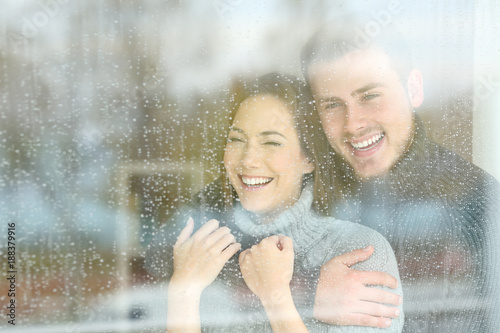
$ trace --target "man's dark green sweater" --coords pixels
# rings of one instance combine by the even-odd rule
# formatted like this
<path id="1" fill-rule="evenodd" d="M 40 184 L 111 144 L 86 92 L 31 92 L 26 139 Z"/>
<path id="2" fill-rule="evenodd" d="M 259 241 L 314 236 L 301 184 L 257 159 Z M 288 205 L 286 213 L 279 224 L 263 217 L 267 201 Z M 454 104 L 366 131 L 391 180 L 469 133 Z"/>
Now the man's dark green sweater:
<path id="1" fill-rule="evenodd" d="M 497 332 L 499 327 L 498 312 L 500 293 L 500 240 L 499 230 L 500 218 L 500 193 L 498 181 L 481 169 L 451 151 L 440 146 L 427 138 L 421 121 L 417 119 L 417 130 L 410 149 L 385 177 L 363 182 L 355 180 L 349 167 L 345 165 L 336 173 L 353 180 L 350 184 L 350 194 L 345 201 L 337 203 L 334 213 L 335 217 L 363 224 L 381 233 L 389 242 L 395 251 L 405 295 L 404 306 L 406 318 L 404 332 Z"/>

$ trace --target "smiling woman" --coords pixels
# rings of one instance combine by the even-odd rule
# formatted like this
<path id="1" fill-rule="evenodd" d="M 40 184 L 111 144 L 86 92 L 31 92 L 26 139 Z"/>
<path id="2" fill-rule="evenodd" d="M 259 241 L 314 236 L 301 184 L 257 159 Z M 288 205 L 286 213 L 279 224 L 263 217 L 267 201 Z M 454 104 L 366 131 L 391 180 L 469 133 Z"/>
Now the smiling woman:
<path id="1" fill-rule="evenodd" d="M 376 249 L 370 258 L 352 266 L 364 271 L 375 270 L 393 275 L 391 286 L 396 288 L 395 299 L 386 302 L 400 306 L 390 308 L 375 326 L 390 327 L 390 332 L 401 332 L 404 320 L 401 305 L 402 295 L 395 257 L 387 241 L 379 234 L 368 228 L 326 216 L 329 180 L 323 166 L 328 155 L 328 141 L 321 130 L 319 118 L 313 118 L 315 114 L 311 97 L 302 81 L 291 76 L 272 73 L 242 84 L 232 97 L 234 104 L 230 112 L 224 158 L 221 164 L 221 182 L 212 183 L 161 228 L 150 245 L 146 258 L 149 271 L 154 274 L 169 279 L 167 325 L 168 331 L 199 332 L 201 328 L 208 331 L 225 332 L 317 332 L 371 332 L 379 328 L 331 325 L 315 320 L 312 315 L 319 270 L 326 262 L 347 252 L 363 248 L 354 255 L 367 257 Z M 374 295 L 390 295 L 384 288 L 369 288 Z M 220 202 L 206 208 L 202 198 L 208 194 L 212 203 Z M 359 306 L 380 307 L 370 300 L 361 302 Z M 204 298 L 205 290 L 215 291 L 218 297 Z M 242 249 L 238 259 L 233 255 Z"/>
<path id="2" fill-rule="evenodd" d="M 281 212 L 291 207 L 300 194 L 303 175 L 310 173 L 314 170 L 314 162 L 306 156 L 302 150 L 292 115 L 285 104 L 271 95 L 260 94 L 253 97 L 248 98 L 241 104 L 235 117 L 228 137 L 224 159 L 224 164 L 231 182 L 244 208 L 249 211 L 257 214 L 265 220 L 261 223 L 269 222 Z"/>
<path id="3" fill-rule="evenodd" d="M 284 210 L 298 198 L 301 187 L 292 189 L 302 182 L 303 175 L 308 179 L 317 165 L 328 163 L 330 151 L 325 135 L 321 129 L 320 120 L 312 105 L 312 97 L 308 88 L 297 78 L 287 75 L 272 73 L 260 77 L 255 81 L 243 81 L 232 95 L 233 104 L 228 118 L 233 120 L 228 126 L 228 135 L 221 175 L 226 207 L 229 211 L 236 197 L 243 201 L 251 192 L 260 189 L 268 191 L 273 188 L 275 192 L 267 194 L 265 201 L 273 198 L 275 204 L 280 201 L 279 209 Z M 327 214 L 331 187 L 331 174 L 328 168 L 316 169 L 313 179 L 314 209 L 318 212 Z M 268 184 L 272 186 L 253 186 L 258 184 Z"/>

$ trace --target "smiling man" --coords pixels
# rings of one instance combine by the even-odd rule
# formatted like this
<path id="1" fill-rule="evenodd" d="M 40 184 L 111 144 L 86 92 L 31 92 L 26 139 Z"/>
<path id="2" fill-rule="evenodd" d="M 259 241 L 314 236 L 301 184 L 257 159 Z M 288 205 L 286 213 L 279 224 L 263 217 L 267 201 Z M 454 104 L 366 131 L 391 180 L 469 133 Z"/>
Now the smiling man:
<path id="1" fill-rule="evenodd" d="M 411 72 L 408 80 L 412 87 L 410 96 L 401 82 L 398 74 L 393 68 L 389 59 L 382 49 L 374 47 L 372 48 L 353 51 L 348 56 L 335 61 L 312 63 L 308 71 L 311 87 L 314 92 L 318 111 L 327 137 L 331 145 L 352 167 L 358 178 L 368 178 L 386 173 L 410 146 L 415 130 L 413 108 L 421 105 L 423 98 L 421 73 L 415 69 Z"/>
<path id="2" fill-rule="evenodd" d="M 301 54 L 304 74 L 314 96 L 317 111 L 324 131 L 333 150 L 330 167 L 333 172 L 335 187 L 332 214 L 339 218 L 360 223 L 377 230 L 389 240 L 397 256 L 404 292 L 405 332 L 493 332 L 498 326 L 499 245 L 500 201 L 498 182 L 484 171 L 427 138 L 422 122 L 414 110 L 423 103 L 423 80 L 421 72 L 412 66 L 410 54 L 402 38 L 390 24 L 373 32 L 373 17 L 359 15 L 339 18 L 322 26 L 304 47 Z M 359 255 L 357 259 L 349 261 L 333 259 L 322 268 L 316 295 L 314 314 L 317 319 L 340 325 L 380 326 L 378 319 L 385 317 L 391 303 L 388 299 L 370 299 L 370 285 L 378 285 L 376 272 L 363 272 L 362 278 L 350 266 L 366 257 Z"/>

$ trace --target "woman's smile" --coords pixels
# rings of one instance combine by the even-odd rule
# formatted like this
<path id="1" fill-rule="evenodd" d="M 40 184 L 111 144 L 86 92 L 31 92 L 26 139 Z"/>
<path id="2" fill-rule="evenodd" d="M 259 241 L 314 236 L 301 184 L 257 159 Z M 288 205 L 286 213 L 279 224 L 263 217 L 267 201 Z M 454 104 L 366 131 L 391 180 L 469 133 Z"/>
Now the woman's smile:
<path id="1" fill-rule="evenodd" d="M 271 177 L 254 176 L 240 175 L 239 176 L 239 177 L 241 181 L 243 189 L 249 191 L 253 191 L 261 189 L 265 187 L 269 184 L 275 179 Z"/>

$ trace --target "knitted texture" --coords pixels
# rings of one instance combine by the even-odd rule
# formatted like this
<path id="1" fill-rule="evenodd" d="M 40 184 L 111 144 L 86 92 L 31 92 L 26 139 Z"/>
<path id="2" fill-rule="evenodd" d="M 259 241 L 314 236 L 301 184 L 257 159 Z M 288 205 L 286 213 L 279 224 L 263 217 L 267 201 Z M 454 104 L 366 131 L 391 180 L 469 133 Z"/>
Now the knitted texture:
<path id="1" fill-rule="evenodd" d="M 479 168 L 452 152 L 427 139 L 421 121 L 417 119 L 417 131 L 411 148 L 387 176 L 367 183 L 353 182 L 352 195 L 334 209 L 333 216 L 365 225 L 378 231 L 388 240 L 395 252 L 405 293 L 403 306 L 405 310 L 405 321 L 404 332 L 437 332 L 442 333 L 497 332 L 500 325 L 498 312 L 500 301 L 500 254 L 499 229 L 500 219 L 500 191 L 498 181 Z M 223 221 L 221 183 L 217 180 L 198 193 L 185 208 L 197 212 L 196 223 L 217 217 Z M 168 265 L 163 266 L 161 257 L 165 247 L 158 246 L 156 252 L 150 251 L 149 257 L 150 269 L 163 276 Z M 336 173 L 354 180 L 349 168 Z M 179 230 L 171 236 L 174 242 Z M 185 220 L 181 220 L 181 226 L 185 225 Z"/>
<path id="2" fill-rule="evenodd" d="M 404 305 L 406 318 L 404 332 L 497 332 L 499 326 L 498 315 L 500 270 L 499 243 L 500 204 L 499 185 L 494 178 L 461 157 L 429 140 L 426 136 L 421 121 L 417 119 L 417 131 L 411 148 L 387 176 L 367 182 L 353 182 L 349 198 L 337 205 L 333 216 L 362 224 L 374 229 L 386 237 L 396 253 L 405 295 Z M 354 179 L 348 167 L 338 173 Z"/>
<path id="3" fill-rule="evenodd" d="M 379 329 L 361 327 L 328 325 L 315 320 L 311 317 L 314 300 L 314 294 L 319 268 L 330 259 L 343 253 L 370 245 L 374 246 L 375 252 L 369 259 L 354 266 L 356 269 L 384 271 L 399 279 L 396 260 L 389 244 L 380 234 L 364 226 L 331 218 L 320 217 L 311 211 L 312 195 L 311 186 L 307 185 L 297 203 L 279 216 L 271 224 L 261 225 L 254 223 L 252 216 L 237 203 L 234 212 L 234 222 L 224 223 L 232 229 L 238 241 L 242 243 L 242 249 L 248 248 L 270 235 L 283 234 L 293 238 L 295 256 L 293 277 L 291 285 L 294 302 L 310 332 L 379 332 Z M 225 266 L 214 283 L 206 289 L 202 297 L 201 314 L 203 330 L 207 332 L 273 332 L 259 300 L 247 287 L 241 275 L 235 255 Z M 168 223 L 159 230 L 151 244 L 146 257 L 147 266 L 150 272 L 167 279 L 172 275 L 172 244 L 189 216 L 196 215 L 196 219 L 206 220 L 210 217 L 189 205 L 184 208 Z M 401 307 L 401 316 L 394 320 L 388 332 L 401 332 L 404 321 L 404 315 Z M 402 296 L 402 291 L 400 287 L 396 292 Z"/>

